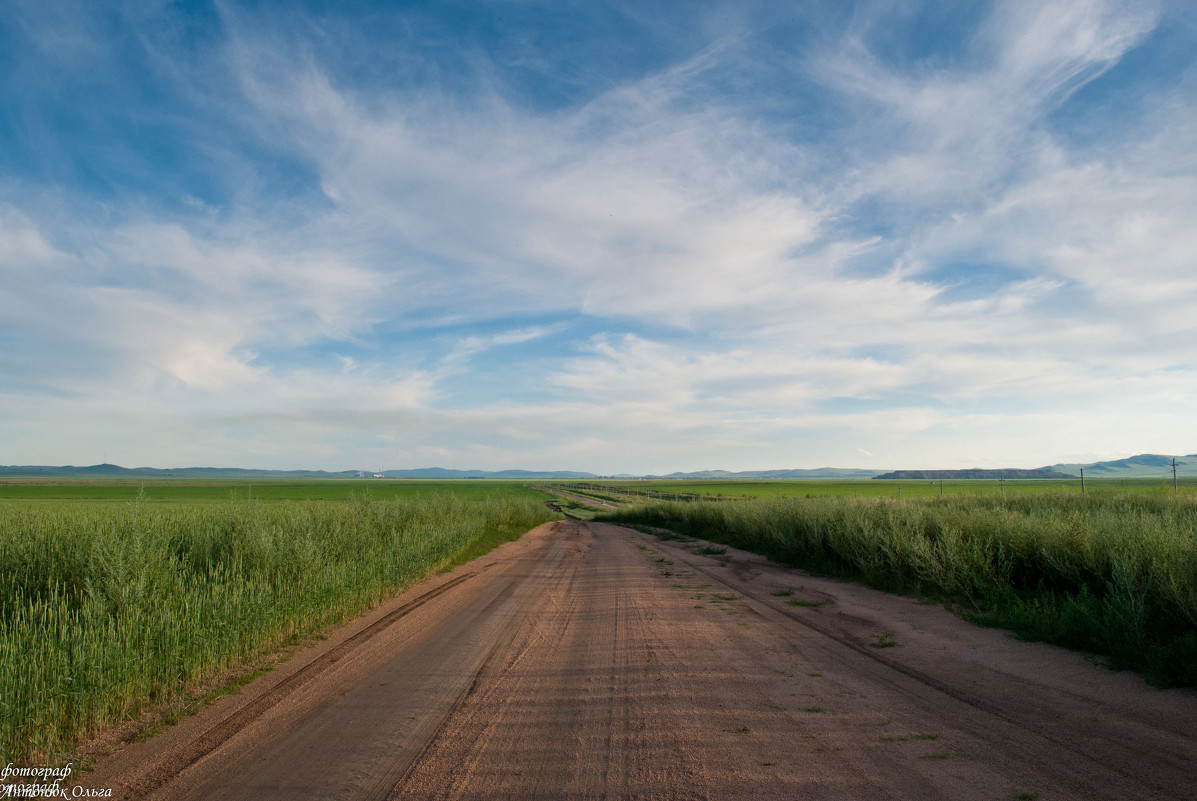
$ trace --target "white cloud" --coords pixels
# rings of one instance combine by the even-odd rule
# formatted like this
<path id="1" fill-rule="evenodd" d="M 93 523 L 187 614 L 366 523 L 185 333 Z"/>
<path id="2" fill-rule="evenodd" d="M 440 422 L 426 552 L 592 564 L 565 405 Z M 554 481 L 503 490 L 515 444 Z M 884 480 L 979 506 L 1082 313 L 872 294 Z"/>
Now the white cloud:
<path id="1" fill-rule="evenodd" d="M 975 61 L 954 69 L 902 71 L 878 61 L 860 36 L 841 43 L 838 51 L 821 53 L 810 67 L 821 79 L 873 106 L 869 127 L 875 150 L 851 173 L 857 177 L 846 189 L 846 196 L 857 198 L 880 194 L 922 203 L 947 201 L 968 206 L 985 197 L 995 183 L 1024 173 L 1024 151 L 1043 140 L 1043 118 L 1078 88 L 1111 67 L 1154 28 L 1159 18 L 1148 3 L 1133 5 L 1095 0 L 1069 3 L 1015 2 L 1000 4 L 972 43 Z"/>
<path id="2" fill-rule="evenodd" d="M 564 326 L 537 326 L 500 332 L 484 336 L 468 336 L 455 343 L 450 354 L 443 360 L 450 365 L 468 360 L 495 348 L 533 341 L 562 330 Z"/>
<path id="3" fill-rule="evenodd" d="M 766 176 L 742 165 L 744 153 L 778 154 L 783 148 L 716 104 L 698 112 L 678 109 L 670 86 L 639 90 L 620 89 L 592 102 L 574 117 L 523 116 L 497 98 L 467 107 L 438 98 L 366 99 L 335 85 L 313 65 L 300 65 L 284 79 L 277 79 L 278 52 L 245 46 L 244 81 L 261 112 L 318 166 L 323 190 L 358 230 L 376 241 L 397 240 L 425 255 L 406 264 L 403 272 L 444 291 L 433 275 L 451 263 L 455 276 L 452 303 L 478 308 L 487 301 L 527 309 L 572 306 L 593 314 L 644 314 L 684 325 L 703 309 L 732 307 L 764 298 L 790 277 L 791 255 L 815 241 L 824 215 L 810 200 L 775 190 L 780 163 L 771 165 Z"/>
<path id="4" fill-rule="evenodd" d="M 888 65 L 869 49 L 865 28 L 803 63 L 812 76 L 858 112 L 848 145 L 791 138 L 742 98 L 722 98 L 695 84 L 727 68 L 752 40 L 728 39 L 681 64 L 564 109 L 536 112 L 497 95 L 383 92 L 342 84 L 304 48 L 227 13 L 230 64 L 248 98 L 242 123 L 313 174 L 325 197 L 271 201 L 249 190 L 224 211 L 186 194 L 193 218 L 143 207 L 76 221 L 0 205 L 0 333 L 23 347 L 0 357 L 10 382 L 0 404 L 14 452 L 73 461 L 69 444 L 45 433 L 61 421 L 94 451 L 133 429 L 130 462 L 248 462 L 272 466 L 366 467 L 427 458 L 458 467 L 567 467 L 608 471 L 870 463 L 905 467 L 914 453 L 929 466 L 958 466 L 961 452 L 1034 467 L 1061 452 L 1167 449 L 1197 389 L 1191 347 L 1197 313 L 1196 165 L 1187 136 L 1194 122 L 1191 88 L 1153 106 L 1140 134 L 1081 150 L 1054 132 L 1049 117 L 1082 86 L 1113 68 L 1158 22 L 1155 7 L 1081 2 L 1001 4 L 971 42 L 969 59 L 934 68 Z M 991 283 L 970 283 L 974 261 L 1009 269 Z"/>
<path id="5" fill-rule="evenodd" d="M 41 270 L 69 258 L 49 244 L 33 222 L 17 208 L 0 204 L 0 254 L 3 254 L 0 266 L 8 277 L 15 277 L 18 272 L 36 269 Z"/>

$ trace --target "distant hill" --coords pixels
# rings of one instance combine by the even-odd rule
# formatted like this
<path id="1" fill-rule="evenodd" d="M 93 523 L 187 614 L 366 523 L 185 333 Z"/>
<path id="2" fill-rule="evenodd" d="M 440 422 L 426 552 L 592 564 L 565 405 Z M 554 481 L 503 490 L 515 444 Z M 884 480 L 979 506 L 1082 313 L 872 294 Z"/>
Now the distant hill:
<path id="1" fill-rule="evenodd" d="M 567 479 L 591 479 L 599 477 L 593 473 L 572 471 L 538 471 L 516 470 L 488 471 L 481 470 L 467 471 L 438 468 L 426 468 L 424 469 L 398 470 L 385 471 L 383 475 L 388 478 L 455 479 L 474 478 L 525 480 Z"/>
<path id="2" fill-rule="evenodd" d="M 111 464 L 100 464 L 87 466 L 0 466 L 0 477 L 93 478 L 198 478 L 221 479 L 344 479 L 374 476 L 374 471 L 342 471 L 336 472 L 301 470 L 295 471 L 197 467 L 164 469 L 156 468 L 127 468 Z M 598 477 L 593 473 L 570 471 L 527 471 L 521 470 L 487 471 L 479 470 L 471 471 L 449 470 L 441 468 L 386 471 L 381 475 L 387 478 L 447 479 L 454 478 L 480 478 L 526 480 L 561 479 L 588 479 Z"/>
<path id="3" fill-rule="evenodd" d="M 374 471 L 361 471 L 261 470 L 257 469 L 196 467 L 186 468 L 127 468 L 110 464 L 86 466 L 0 466 L 0 477 L 123 478 L 153 478 L 174 477 L 178 478 L 283 479 L 297 478 L 314 479 L 344 479 L 375 475 Z M 465 471 L 428 468 L 410 470 L 386 471 L 382 475 L 388 478 L 497 478 L 520 479 L 570 478 L 595 478 L 595 474 L 570 471 Z"/>
<path id="4" fill-rule="evenodd" d="M 331 472 L 323 471 L 287 471 L 232 468 L 210 468 L 204 467 L 164 469 L 156 468 L 127 468 L 111 464 L 100 464 L 87 466 L 0 466 L 0 477 L 114 478 L 160 478 L 165 477 L 210 478 L 349 478 L 358 474 L 354 471 Z"/>
<path id="5" fill-rule="evenodd" d="M 984 479 L 1065 479 L 1074 477 L 1062 472 L 1048 469 L 965 469 L 961 470 L 901 470 L 874 476 L 877 479 L 896 480 L 918 479 L 929 480 Z"/>
<path id="6" fill-rule="evenodd" d="M 1051 465 L 1031 470 L 1020 469 L 922 470 L 900 470 L 874 476 L 879 479 L 946 479 L 1043 478 L 1079 478 L 1082 467 L 1087 478 L 1170 478 L 1173 457 L 1155 454 L 1141 454 L 1123 459 L 1083 464 L 1065 463 Z M 1197 478 L 1197 453 L 1182 457 L 1176 456 L 1178 478 Z"/>
<path id="7" fill-rule="evenodd" d="M 903 470 L 889 472 L 847 468 L 787 469 L 748 471 L 709 470 L 641 476 L 648 479 L 671 480 L 863 479 L 868 478 L 888 479 L 1077 478 L 1083 467 L 1087 478 L 1162 478 L 1171 476 L 1171 456 L 1141 454 L 1124 459 L 1086 464 L 1057 464 L 1035 469 Z M 375 476 L 375 471 L 270 470 L 200 467 L 178 468 L 128 468 L 108 463 L 86 466 L 46 466 L 42 465 L 0 466 L 0 477 L 87 478 L 137 479 L 144 478 L 240 479 L 348 479 Z M 460 479 L 475 478 L 517 480 L 596 479 L 599 475 L 583 471 L 459 470 L 432 467 L 428 468 L 384 471 L 381 476 L 393 479 Z M 1177 458 L 1178 477 L 1197 478 L 1197 454 Z M 637 478 L 628 474 L 619 474 L 617 478 Z"/>
<path id="8" fill-rule="evenodd" d="M 297 479 L 302 478 L 329 479 L 370 477 L 377 475 L 392 479 L 462 479 L 473 478 L 519 480 L 590 479 L 601 478 L 596 473 L 578 471 L 480 470 L 462 470 L 439 468 L 388 470 L 378 474 L 373 471 L 345 471 L 335 472 L 298 470 L 294 471 L 199 467 L 163 469 L 157 468 L 125 468 L 111 463 L 87 466 L 0 466 L 0 477 L 93 478 L 135 478 Z M 687 480 L 708 479 L 741 480 L 820 478 L 870 478 L 880 471 L 830 468 L 734 472 L 713 470 L 644 477 L 654 479 L 680 479 Z M 616 478 L 639 478 L 631 474 L 619 474 Z"/>
<path id="9" fill-rule="evenodd" d="M 857 469 L 831 468 L 819 468 L 815 469 L 782 469 L 759 471 L 748 471 L 732 472 L 721 470 L 710 470 L 691 472 L 677 472 L 666 475 L 652 475 L 643 477 L 650 479 L 679 479 L 688 480 L 711 479 L 743 480 L 748 479 L 792 479 L 815 478 L 870 478 L 882 471 Z"/>
<path id="10" fill-rule="evenodd" d="M 1172 477 L 1172 461 L 1174 457 L 1154 454 L 1141 454 L 1123 459 L 1083 464 L 1076 463 L 1051 465 L 1045 468 L 1062 472 L 1078 478 L 1082 467 L 1087 477 L 1100 478 L 1139 478 Z M 1197 453 L 1184 456 L 1176 456 L 1177 470 L 1178 477 L 1197 477 Z"/>

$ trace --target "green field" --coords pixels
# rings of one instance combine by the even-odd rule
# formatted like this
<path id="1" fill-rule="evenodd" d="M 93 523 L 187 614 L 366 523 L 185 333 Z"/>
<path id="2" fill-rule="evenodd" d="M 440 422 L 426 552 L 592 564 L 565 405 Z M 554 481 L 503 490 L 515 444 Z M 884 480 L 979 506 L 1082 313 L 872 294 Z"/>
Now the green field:
<path id="1" fill-rule="evenodd" d="M 1136 668 L 1160 684 L 1197 686 L 1197 499 L 1190 493 L 1174 499 L 1170 488 L 1123 493 L 1112 487 L 1083 496 L 1076 493 L 973 494 L 924 499 L 826 497 L 720 501 L 647 501 L 598 515 L 597 519 L 657 527 L 750 550 L 817 573 L 859 580 L 884 590 L 921 595 L 945 601 L 976 621 L 1011 629 L 1019 635 L 1086 650 L 1104 656 L 1112 666 Z"/>
<path id="2" fill-rule="evenodd" d="M 112 501 L 104 498 L 137 496 L 138 486 L 21 484 L 34 498 L 0 501 L 0 763 L 48 764 L 65 755 L 82 739 L 115 722 L 139 717 L 144 710 L 171 710 L 260 664 L 263 657 L 368 608 L 436 569 L 469 559 L 558 515 L 545 505 L 546 495 L 523 489 L 517 482 L 389 482 L 409 494 L 398 499 L 372 486 L 369 496 L 351 482 L 312 487 L 296 483 L 261 485 L 243 485 L 182 483 L 147 486 L 142 500 Z M 64 500 L 48 495 L 65 489 L 78 493 Z"/>
<path id="3" fill-rule="evenodd" d="M 269 501 L 320 500 L 350 500 L 367 496 L 380 500 L 429 498 L 438 495 L 450 495 L 461 498 L 478 499 L 496 497 L 544 499 L 544 494 L 525 487 L 523 482 L 510 480 L 465 479 L 445 480 L 375 479 L 293 479 L 269 480 L 207 479 L 150 479 L 133 481 L 122 479 L 30 479 L 0 479 L 0 500 L 87 500 L 136 500 L 140 496 L 147 501 L 227 501 L 233 498 Z"/>
<path id="4" fill-rule="evenodd" d="M 256 665 L 266 655 L 368 607 L 439 567 L 466 560 L 556 515 L 544 503 L 553 499 L 573 514 L 658 526 L 757 551 L 809 570 L 866 581 L 880 588 L 941 598 L 980 622 L 1004 626 L 1021 635 L 1094 651 L 1116 665 L 1137 668 L 1159 683 L 1197 685 L 1197 497 L 1190 483 L 1173 499 L 1170 481 L 1090 481 L 1082 498 L 1078 482 L 1030 481 L 980 481 L 945 482 L 941 501 L 938 482 L 899 482 L 874 481 L 554 482 L 556 486 L 632 504 L 612 514 L 581 506 L 513 481 L 489 480 L 36 480 L 0 482 L 0 761 L 50 761 L 107 724 L 179 704 Z M 659 498 L 633 497 L 628 492 L 651 492 Z"/>
<path id="5" fill-rule="evenodd" d="M 623 481 L 545 482 L 555 487 L 622 501 L 645 497 L 663 500 L 682 500 L 702 498 L 805 498 L 828 497 L 892 498 L 933 498 L 955 496 L 990 496 L 1053 493 L 1082 494 L 1080 480 L 1026 479 L 1000 481 L 985 479 L 928 480 L 822 479 L 781 479 L 777 480 L 697 481 Z M 1085 493 L 1113 493 L 1171 494 L 1173 490 L 1171 479 L 1085 479 Z M 1178 493 L 1197 497 L 1197 482 L 1190 478 L 1179 481 Z"/>

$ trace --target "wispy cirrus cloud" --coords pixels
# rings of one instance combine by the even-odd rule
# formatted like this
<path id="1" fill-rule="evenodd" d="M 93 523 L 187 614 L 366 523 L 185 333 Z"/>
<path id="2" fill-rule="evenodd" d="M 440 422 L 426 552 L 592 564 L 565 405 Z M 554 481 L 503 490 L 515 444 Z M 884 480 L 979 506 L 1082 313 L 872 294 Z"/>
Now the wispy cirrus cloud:
<path id="1" fill-rule="evenodd" d="M 120 98 L 129 120 L 152 120 L 158 156 L 141 155 L 133 132 L 115 126 L 83 148 L 106 186 L 16 164 L 0 195 L 0 367 L 6 379 L 0 402 L 16 461 L 88 461 L 77 449 L 142 463 L 352 467 L 437 462 L 456 467 L 551 466 L 618 471 L 850 464 L 863 457 L 878 465 L 1036 464 L 1088 452 L 1170 450 L 1197 385 L 1189 349 L 1197 306 L 1191 259 L 1196 166 L 1184 135 L 1195 113 L 1192 80 L 1120 68 L 1184 9 L 1096 2 L 1014 3 L 964 16 L 963 33 L 912 20 L 907 53 L 884 34 L 899 12 L 884 5 L 803 6 L 805 29 L 762 5 L 717 26 L 717 7 L 678 29 L 613 13 L 592 30 L 663 45 L 632 68 L 594 61 L 565 70 L 561 52 L 449 30 L 414 11 L 380 13 L 374 23 L 407 48 L 397 55 L 348 11 L 298 12 L 220 4 L 217 16 L 196 21 L 169 7 L 122 17 L 144 63 L 146 97 L 178 86 L 176 107 Z M 93 69 L 120 55 L 108 25 L 71 30 L 25 6 L 17 26 L 36 44 L 20 58 L 31 69 L 55 35 L 87 36 Z M 1152 90 L 1134 122 L 1121 119 L 1115 102 L 1140 85 Z M 1098 422 L 1132 417 L 1136 423 L 1100 433 Z M 1161 397 L 1177 408 L 1135 415 Z M 76 433 L 57 442 L 44 432 L 58 425 Z M 463 37 L 453 56 L 433 45 Z M 1094 134 L 1092 120 L 1109 122 L 1110 136 Z"/>

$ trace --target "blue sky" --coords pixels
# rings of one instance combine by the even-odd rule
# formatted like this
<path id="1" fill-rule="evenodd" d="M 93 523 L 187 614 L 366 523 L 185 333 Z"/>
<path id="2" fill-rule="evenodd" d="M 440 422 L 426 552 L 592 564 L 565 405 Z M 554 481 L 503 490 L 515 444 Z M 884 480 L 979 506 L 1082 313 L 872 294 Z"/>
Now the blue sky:
<path id="1" fill-rule="evenodd" d="M 8 2 L 0 5 L 0 463 L 354 469 L 360 468 L 575 469 L 606 473 L 827 466 L 888 468 L 1025 466 L 1197 450 L 1197 10 L 1188 2 L 632 2 Z"/>

